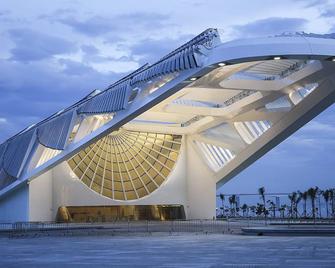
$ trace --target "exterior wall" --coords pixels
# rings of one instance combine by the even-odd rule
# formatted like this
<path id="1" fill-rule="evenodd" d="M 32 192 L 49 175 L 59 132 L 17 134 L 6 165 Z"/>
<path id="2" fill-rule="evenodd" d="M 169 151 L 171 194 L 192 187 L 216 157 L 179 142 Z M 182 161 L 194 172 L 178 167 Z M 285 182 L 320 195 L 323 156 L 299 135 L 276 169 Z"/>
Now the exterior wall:
<path id="1" fill-rule="evenodd" d="M 197 152 L 193 146 L 191 138 L 183 137 L 181 152 L 175 166 L 168 179 L 156 190 L 151 194 L 138 200 L 126 201 L 115 201 L 98 194 L 89 188 L 77 179 L 66 162 L 57 166 L 50 171 L 38 177 L 30 182 L 29 203 L 29 221 L 51 221 L 55 220 L 59 206 L 90 206 L 94 205 L 98 206 L 119 205 L 146 205 L 169 204 L 179 204 L 184 205 L 185 212 L 188 219 L 212 219 L 215 215 L 216 206 L 215 201 L 216 185 L 211 171 Z"/>
<path id="2" fill-rule="evenodd" d="M 12 223 L 15 222 L 24 222 L 29 220 L 29 216 L 28 212 L 29 208 L 28 200 L 29 194 L 29 187 L 26 183 L 25 185 L 5 196 L 0 200 L 0 222 Z"/>
<path id="3" fill-rule="evenodd" d="M 216 183 L 214 179 L 214 173 L 210 170 L 194 147 L 193 142 L 190 135 L 187 139 L 187 190 L 188 204 L 187 209 L 188 213 L 187 218 L 190 219 L 211 219 L 216 217 Z"/>
<path id="4" fill-rule="evenodd" d="M 52 176 L 52 169 L 33 180 L 29 184 L 29 221 L 54 221 L 53 213 L 52 198 L 53 193 L 52 184 L 53 179 Z"/>
<path id="5" fill-rule="evenodd" d="M 151 194 L 138 200 L 126 201 L 115 201 L 96 193 L 81 182 L 75 177 L 71 177 L 72 171 L 66 162 L 63 163 L 57 166 L 52 170 L 53 174 L 53 219 L 56 217 L 57 211 L 60 206 L 73 206 L 104 205 L 143 205 L 166 204 L 183 204 L 186 210 L 187 205 L 186 186 L 187 188 L 186 173 L 186 153 L 184 143 L 181 148 L 181 152 L 178 160 L 168 179 L 156 190 Z"/>

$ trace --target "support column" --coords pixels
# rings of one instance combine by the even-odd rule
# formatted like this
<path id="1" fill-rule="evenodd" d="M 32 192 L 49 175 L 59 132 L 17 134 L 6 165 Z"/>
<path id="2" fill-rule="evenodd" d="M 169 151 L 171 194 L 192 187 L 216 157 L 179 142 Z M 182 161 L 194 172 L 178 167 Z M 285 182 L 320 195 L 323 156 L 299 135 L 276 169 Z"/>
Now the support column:
<path id="1" fill-rule="evenodd" d="M 216 184 L 214 178 L 214 173 L 213 173 L 199 154 L 194 148 L 192 136 L 187 136 L 186 141 L 187 159 L 186 161 L 187 169 L 186 173 L 187 177 L 187 205 L 185 209 L 187 219 L 213 219 L 216 215 Z"/>

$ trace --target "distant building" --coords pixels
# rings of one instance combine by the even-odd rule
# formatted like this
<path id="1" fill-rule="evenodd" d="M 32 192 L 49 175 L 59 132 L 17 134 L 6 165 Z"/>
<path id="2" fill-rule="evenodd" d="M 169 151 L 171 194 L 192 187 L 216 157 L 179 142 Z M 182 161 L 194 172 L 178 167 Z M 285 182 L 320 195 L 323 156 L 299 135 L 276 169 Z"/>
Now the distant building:
<path id="1" fill-rule="evenodd" d="M 206 219 L 215 217 L 215 190 L 267 152 L 334 102 L 335 76 L 335 40 L 327 38 L 306 36 L 301 34 L 242 40 L 222 43 L 217 29 L 209 29 L 152 65 L 146 65 L 113 84 L 103 91 L 95 91 L 71 106 L 24 130 L 0 145 L 0 222 L 27 221 L 72 221 L 108 220 L 120 218 L 141 219 L 145 218 L 164 219 L 179 218 Z"/>

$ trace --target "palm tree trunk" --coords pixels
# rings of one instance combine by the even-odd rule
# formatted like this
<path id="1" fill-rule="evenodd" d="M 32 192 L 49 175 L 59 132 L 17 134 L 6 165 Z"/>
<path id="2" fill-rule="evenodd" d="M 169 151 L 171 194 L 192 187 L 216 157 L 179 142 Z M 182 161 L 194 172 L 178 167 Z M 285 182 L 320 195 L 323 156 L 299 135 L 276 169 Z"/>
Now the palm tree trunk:
<path id="1" fill-rule="evenodd" d="M 329 213 L 328 200 L 326 200 L 326 217 L 328 218 L 329 217 Z"/>
<path id="2" fill-rule="evenodd" d="M 332 198 L 332 216 L 335 217 L 335 208 L 334 203 L 335 205 L 334 199 L 334 195 Z"/>
<path id="3" fill-rule="evenodd" d="M 316 215 L 315 211 L 316 213 L 315 208 L 315 200 L 313 197 L 312 202 L 312 212 L 313 218 L 315 221 Z"/>
<path id="4" fill-rule="evenodd" d="M 318 201 L 319 213 L 319 217 L 320 219 L 322 215 L 321 214 L 321 199 L 319 194 L 318 197 Z"/>
<path id="5" fill-rule="evenodd" d="M 307 216 L 307 200 L 304 200 L 304 218 L 308 217 Z"/>

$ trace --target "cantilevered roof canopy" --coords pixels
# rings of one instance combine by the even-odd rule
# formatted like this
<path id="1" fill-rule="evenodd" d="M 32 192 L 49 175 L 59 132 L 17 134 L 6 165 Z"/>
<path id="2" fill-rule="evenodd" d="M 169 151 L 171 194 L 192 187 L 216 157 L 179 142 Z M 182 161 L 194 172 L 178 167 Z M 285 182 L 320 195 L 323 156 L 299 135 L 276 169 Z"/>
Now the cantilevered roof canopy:
<path id="1" fill-rule="evenodd" d="M 119 141 L 105 137 L 123 128 L 123 133 L 135 132 L 150 133 L 161 133 L 171 135 L 189 135 L 194 141 L 194 145 L 216 175 L 218 184 L 226 181 L 281 141 L 302 125 L 333 103 L 334 99 L 335 40 L 301 34 L 241 40 L 223 43 L 217 29 L 208 29 L 190 41 L 170 53 L 152 65 L 147 64 L 113 84 L 101 92 L 95 91 L 73 105 L 22 131 L 0 145 L 0 196 L 43 173 L 65 160 L 73 161 L 81 159 L 79 153 L 105 138 L 104 145 Z M 73 170 L 77 168 L 79 162 L 72 162 Z M 93 189 L 93 182 L 89 180 L 86 184 Z M 155 145 L 156 141 L 152 141 L 152 150 L 156 152 Z M 132 196 L 139 197 L 139 193 L 135 191 Z M 168 161 L 169 155 L 168 151 L 164 156 Z M 165 177 L 155 168 L 160 177 Z M 102 186 L 97 191 L 103 194 Z M 309 103 L 303 106 L 299 102 Z M 147 194 L 153 190 L 146 189 Z M 117 149 L 123 151 L 123 147 Z"/>

